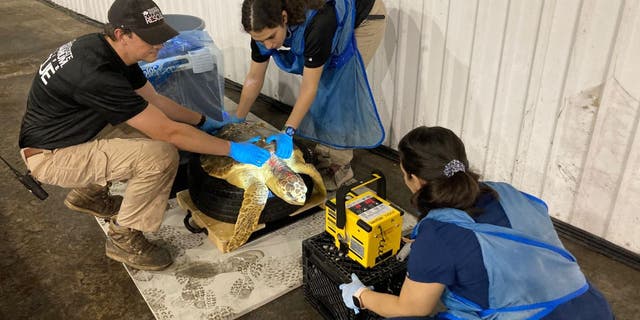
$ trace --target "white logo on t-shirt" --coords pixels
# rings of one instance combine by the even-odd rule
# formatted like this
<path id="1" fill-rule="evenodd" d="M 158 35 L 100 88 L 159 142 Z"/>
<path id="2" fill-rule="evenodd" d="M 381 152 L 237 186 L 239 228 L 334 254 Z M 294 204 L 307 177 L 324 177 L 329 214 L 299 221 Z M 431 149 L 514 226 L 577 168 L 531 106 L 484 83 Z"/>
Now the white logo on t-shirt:
<path id="1" fill-rule="evenodd" d="M 56 72 L 56 71 L 60 69 L 68 62 L 73 58 L 72 50 L 71 49 L 72 45 L 75 40 L 74 40 L 63 45 L 55 52 L 49 55 L 47 59 L 40 67 L 38 71 L 40 76 L 41 81 L 46 85 L 48 84 L 48 79 L 52 77 Z"/>

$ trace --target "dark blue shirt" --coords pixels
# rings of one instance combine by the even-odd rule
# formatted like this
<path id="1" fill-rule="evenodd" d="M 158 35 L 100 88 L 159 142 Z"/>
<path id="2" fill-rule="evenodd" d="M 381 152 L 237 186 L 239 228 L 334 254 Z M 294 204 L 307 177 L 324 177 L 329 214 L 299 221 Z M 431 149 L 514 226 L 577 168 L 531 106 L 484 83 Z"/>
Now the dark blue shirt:
<path id="1" fill-rule="evenodd" d="M 485 268 L 480 245 L 473 231 L 452 224 L 430 219 L 426 219 L 422 224 L 420 232 L 412 245 L 411 252 L 408 261 L 408 276 L 411 280 L 424 283 L 441 283 L 457 294 L 474 302 L 484 308 L 488 308 L 488 293 L 489 284 L 487 271 Z M 548 320 L 587 319 L 612 319 L 610 307 L 601 294 L 592 284 L 589 291 L 575 299 L 561 305 L 543 319 Z M 482 195 L 476 205 L 483 210 L 474 220 L 479 223 L 486 223 L 511 228 L 510 222 L 498 200 L 489 195 Z"/>

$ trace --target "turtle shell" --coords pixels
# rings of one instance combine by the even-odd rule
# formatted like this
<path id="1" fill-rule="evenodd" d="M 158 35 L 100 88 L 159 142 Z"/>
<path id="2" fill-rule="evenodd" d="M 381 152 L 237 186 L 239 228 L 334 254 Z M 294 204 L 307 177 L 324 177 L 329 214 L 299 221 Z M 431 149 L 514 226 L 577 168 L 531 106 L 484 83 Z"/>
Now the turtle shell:
<path id="1" fill-rule="evenodd" d="M 265 143 L 265 138 L 278 132 L 261 122 L 245 122 L 240 124 L 230 124 L 221 129 L 216 135 L 220 138 L 237 142 L 244 142 L 257 136 L 261 139 L 254 144 L 271 151 L 271 158 L 260 167 L 249 164 L 239 163 L 227 156 L 200 155 L 200 164 L 204 172 L 212 177 L 225 180 L 229 183 L 244 190 L 242 203 L 237 216 L 234 233 L 225 250 L 230 251 L 245 243 L 251 233 L 256 229 L 260 216 L 269 196 L 269 191 L 291 205 L 302 205 L 306 202 L 307 186 L 298 173 L 302 173 L 311 177 L 315 185 L 320 188 L 322 193 L 326 194 L 321 177 L 313 165 L 306 163 L 301 151 L 296 147 L 292 156 L 288 159 L 278 158 L 273 151 L 276 147 Z"/>

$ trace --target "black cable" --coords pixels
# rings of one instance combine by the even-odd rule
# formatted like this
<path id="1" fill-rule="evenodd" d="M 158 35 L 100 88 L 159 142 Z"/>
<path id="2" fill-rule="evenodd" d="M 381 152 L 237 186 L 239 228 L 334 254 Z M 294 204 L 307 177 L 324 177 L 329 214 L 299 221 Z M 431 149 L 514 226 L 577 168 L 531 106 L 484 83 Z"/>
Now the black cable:
<path id="1" fill-rule="evenodd" d="M 381 240 L 379 241 L 378 248 L 378 257 L 382 256 L 384 247 L 385 247 L 386 243 L 386 239 L 385 239 L 383 230 L 381 226 L 382 225 L 378 225 L 378 228 L 380 232 Z"/>
<path id="2" fill-rule="evenodd" d="M 45 200 L 48 196 L 48 194 L 42 187 L 40 183 L 36 179 L 32 177 L 29 171 L 23 174 L 12 166 L 7 160 L 0 155 L 0 158 L 5 164 L 14 174 L 17 180 L 23 184 L 31 193 L 41 200 Z"/>

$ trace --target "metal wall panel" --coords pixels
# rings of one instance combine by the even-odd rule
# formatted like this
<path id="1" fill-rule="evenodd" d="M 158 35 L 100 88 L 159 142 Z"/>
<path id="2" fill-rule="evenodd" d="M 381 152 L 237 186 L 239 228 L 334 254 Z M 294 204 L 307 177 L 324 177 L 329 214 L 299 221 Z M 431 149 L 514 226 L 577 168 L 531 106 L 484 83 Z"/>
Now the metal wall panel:
<path id="1" fill-rule="evenodd" d="M 553 216 L 635 252 L 640 252 L 640 136 L 638 128 L 640 116 L 640 1 L 614 0 L 385 0 L 389 21 L 384 41 L 368 69 L 371 84 L 387 134 L 386 145 L 394 147 L 405 133 L 418 125 L 438 125 L 451 128 L 465 140 L 472 166 L 487 179 L 507 181 L 546 200 Z M 197 15 L 205 20 L 207 28 L 225 57 L 224 73 L 227 78 L 242 84 L 250 61 L 249 36 L 243 32 L 240 22 L 241 0 L 202 0 L 182 1 L 156 0 L 164 12 Z M 279 72 L 272 64 L 262 93 L 292 105 L 299 89 L 300 77 Z M 55 0 L 58 4 L 103 22 L 111 0 Z"/>

